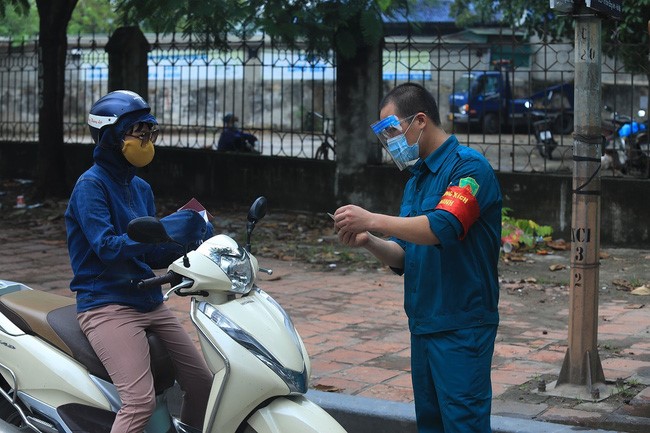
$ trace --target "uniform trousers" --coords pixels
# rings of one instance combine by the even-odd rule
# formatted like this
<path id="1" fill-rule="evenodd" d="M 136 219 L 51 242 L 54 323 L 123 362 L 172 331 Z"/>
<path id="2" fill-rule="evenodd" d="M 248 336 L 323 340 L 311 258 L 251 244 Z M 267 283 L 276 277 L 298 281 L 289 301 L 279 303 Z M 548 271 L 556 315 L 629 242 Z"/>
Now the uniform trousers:
<path id="1" fill-rule="evenodd" d="M 491 385 L 491 365 L 497 328 L 496 324 L 422 335 L 411 335 L 411 356 L 412 376 L 418 433 L 491 433 L 490 419 L 492 394 Z"/>

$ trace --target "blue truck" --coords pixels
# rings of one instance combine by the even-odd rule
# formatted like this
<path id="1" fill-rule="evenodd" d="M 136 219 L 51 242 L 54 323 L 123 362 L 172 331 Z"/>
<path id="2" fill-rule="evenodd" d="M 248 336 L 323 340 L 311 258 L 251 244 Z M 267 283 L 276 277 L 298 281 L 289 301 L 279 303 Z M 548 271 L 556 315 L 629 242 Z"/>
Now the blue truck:
<path id="1" fill-rule="evenodd" d="M 525 98 L 514 98 L 509 76 L 509 67 L 499 64 L 497 70 L 487 71 L 471 71 L 463 73 L 456 81 L 454 85 L 454 92 L 449 95 L 449 111 L 448 118 L 455 126 L 460 124 L 468 127 L 472 125 L 479 125 L 483 133 L 490 134 L 499 133 L 505 125 L 514 127 L 527 124 L 533 105 L 533 100 Z"/>
<path id="2" fill-rule="evenodd" d="M 560 85 L 549 87 L 528 97 L 514 99 L 509 75 L 511 71 L 507 64 L 499 63 L 493 71 L 471 71 L 463 73 L 455 82 L 453 93 L 449 95 L 449 111 L 448 118 L 454 125 L 479 126 L 484 134 L 493 134 L 501 132 L 504 127 L 512 127 L 530 126 L 534 121 L 542 119 L 550 119 L 555 133 L 564 134 L 572 133 L 573 123 L 573 86 L 567 83 Z M 557 96 L 566 97 L 568 101 L 557 107 Z"/>

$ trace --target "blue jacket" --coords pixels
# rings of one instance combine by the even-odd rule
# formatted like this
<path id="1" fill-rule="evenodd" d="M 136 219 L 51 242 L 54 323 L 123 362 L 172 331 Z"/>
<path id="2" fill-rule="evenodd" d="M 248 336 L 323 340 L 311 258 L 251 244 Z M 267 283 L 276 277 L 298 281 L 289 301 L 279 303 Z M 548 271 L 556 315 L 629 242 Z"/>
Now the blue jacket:
<path id="1" fill-rule="evenodd" d="M 74 276 L 69 287 L 76 293 L 77 311 L 81 312 L 109 304 L 127 305 L 144 312 L 154 310 L 162 301 L 161 288 L 137 289 L 137 283 L 142 279 L 154 276 L 152 269 L 164 268 L 183 253 L 182 249 L 174 244 L 154 245 L 138 243 L 130 239 L 126 233 L 128 223 L 134 218 L 144 216 L 155 216 L 154 196 L 148 183 L 135 175 L 135 167 L 128 163 L 117 147 L 109 148 L 96 145 L 94 153 L 95 164 L 79 177 L 71 196 L 65 215 L 68 249 Z M 212 228 L 197 212 L 187 210 L 178 212 L 161 220 L 174 239 L 185 243 L 198 242 L 212 234 Z"/>
<path id="2" fill-rule="evenodd" d="M 244 151 L 248 150 L 246 146 L 247 143 L 252 146 L 257 139 L 254 135 L 242 131 L 234 127 L 224 127 L 219 139 L 217 149 L 219 151 Z"/>

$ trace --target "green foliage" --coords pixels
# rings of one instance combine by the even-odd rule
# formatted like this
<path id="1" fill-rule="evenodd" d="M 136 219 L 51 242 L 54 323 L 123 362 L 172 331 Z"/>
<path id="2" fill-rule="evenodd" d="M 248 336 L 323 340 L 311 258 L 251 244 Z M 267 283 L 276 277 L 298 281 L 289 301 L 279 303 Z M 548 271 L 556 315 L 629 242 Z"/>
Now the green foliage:
<path id="1" fill-rule="evenodd" d="M 550 4 L 548 0 L 514 0 L 497 2 L 490 0 L 454 0 L 450 9 L 451 16 L 456 17 L 458 26 L 465 27 L 500 24 L 505 26 L 523 30 L 529 35 L 535 34 L 550 41 L 561 39 L 573 39 L 573 17 L 563 14 L 558 14 L 550 9 Z"/>
<path id="2" fill-rule="evenodd" d="M 227 50 L 229 37 L 246 37 L 255 32 L 264 32 L 293 47 L 302 47 L 315 56 L 328 57 L 335 51 L 344 58 L 353 58 L 359 50 L 380 45 L 383 39 L 383 26 L 382 15 L 390 17 L 398 15 L 407 16 L 410 6 L 415 0 L 79 0 L 68 28 L 68 34 L 109 33 L 119 26 L 136 25 L 144 30 L 166 33 L 182 32 L 198 38 L 210 46 Z M 0 34 L 16 36 L 32 36 L 38 33 L 38 15 L 34 0 L 0 0 L 0 14 L 3 18 L 0 28 Z M 433 4 L 439 0 L 419 0 Z"/>
<path id="3" fill-rule="evenodd" d="M 398 13 L 406 14 L 411 0 L 155 0 L 116 0 L 121 23 L 131 25 L 146 23 L 156 30 L 166 33 L 181 32 L 205 38 L 205 43 L 223 49 L 227 49 L 228 36 L 244 37 L 256 32 L 263 32 L 292 47 L 303 46 L 308 53 L 328 58 L 334 50 L 344 57 L 351 58 L 362 48 L 380 44 L 383 37 L 382 15 L 391 16 Z"/>
<path id="4" fill-rule="evenodd" d="M 117 16 L 113 10 L 110 1 L 104 0 L 78 0 L 77 5 L 72 15 L 71 20 L 68 26 L 68 34 L 83 34 L 102 33 L 109 34 L 116 27 L 115 23 Z"/>
<path id="5" fill-rule="evenodd" d="M 650 77 L 650 64 L 648 58 L 650 47 L 650 36 L 648 33 L 648 23 L 650 20 L 650 0 L 628 0 L 623 2 L 623 20 L 615 25 L 610 22 L 604 27 L 603 33 L 609 35 L 610 41 L 622 45 L 612 45 L 607 47 L 609 55 L 616 50 L 622 59 L 626 69 L 630 72 L 637 73 L 644 73 Z"/>
<path id="6" fill-rule="evenodd" d="M 558 13 L 550 8 L 550 2 L 546 0 L 512 0 L 508 1 L 478 0 L 454 0 L 450 11 L 460 26 L 468 26 L 492 24 L 498 21 L 503 25 L 525 30 L 529 35 L 536 34 L 551 42 L 556 39 L 573 40 L 575 19 L 570 15 Z M 603 42 L 610 42 L 604 45 L 605 53 L 612 54 L 615 50 L 623 61 L 627 72 L 650 74 L 650 67 L 648 63 L 649 39 L 647 24 L 650 19 L 650 0 L 627 0 L 623 3 L 623 19 L 619 23 L 606 17 L 602 21 Z"/>
<path id="7" fill-rule="evenodd" d="M 494 23 L 498 12 L 498 3 L 491 1 L 455 0 L 451 5 L 450 10 L 450 14 L 456 18 L 456 22 L 459 27 L 466 27 L 478 25 L 484 25 Z"/>
<path id="8" fill-rule="evenodd" d="M 38 34 L 39 26 L 38 15 L 34 6 L 34 0 L 0 0 L 0 18 L 3 18 L 0 22 L 0 35 L 10 37 L 15 40 L 23 39 L 33 37 Z"/>
<path id="9" fill-rule="evenodd" d="M 10 36 L 14 39 L 31 38 L 39 33 L 39 16 L 35 0 L 0 0 L 0 15 L 2 19 L 0 23 L 0 35 Z M 75 34 L 110 33 L 115 27 L 116 15 L 109 0 L 79 0 L 68 25 L 68 34 Z"/>
<path id="10" fill-rule="evenodd" d="M 548 226 L 542 226 L 531 220 L 514 218 L 509 215 L 511 208 L 502 208 L 502 243 L 509 243 L 514 249 L 521 248 L 531 248 L 535 246 L 540 239 L 547 240 L 552 235 L 553 231 L 552 227 Z"/>
<path id="11" fill-rule="evenodd" d="M 0 18 L 5 19 L 7 15 L 7 11 L 12 11 L 20 16 L 24 16 L 29 13 L 30 5 L 30 0 L 0 0 Z"/>

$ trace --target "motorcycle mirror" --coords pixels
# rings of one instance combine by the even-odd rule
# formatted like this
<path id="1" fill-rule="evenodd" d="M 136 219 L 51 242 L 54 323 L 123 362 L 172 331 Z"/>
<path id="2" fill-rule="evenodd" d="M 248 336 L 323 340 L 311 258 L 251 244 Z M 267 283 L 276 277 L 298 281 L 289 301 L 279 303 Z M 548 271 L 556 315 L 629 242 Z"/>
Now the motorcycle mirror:
<path id="1" fill-rule="evenodd" d="M 265 216 L 267 209 L 267 199 L 263 196 L 259 196 L 253 203 L 249 210 L 247 218 L 248 222 L 254 224 Z"/>
<path id="2" fill-rule="evenodd" d="M 159 219 L 149 216 L 145 217 L 139 217 L 130 221 L 127 227 L 127 235 L 133 240 L 137 242 L 151 244 L 169 242 L 179 245 L 184 249 L 183 261 L 185 268 L 190 266 L 187 254 L 187 247 L 173 240 L 166 231 Z"/>
<path id="3" fill-rule="evenodd" d="M 251 244 L 250 240 L 252 232 L 254 229 L 257 222 L 265 216 L 267 209 L 267 199 L 263 196 L 259 196 L 253 203 L 249 210 L 247 218 L 246 243 L 245 247 L 246 251 L 251 252 Z"/>
<path id="4" fill-rule="evenodd" d="M 127 235 L 136 242 L 145 243 L 153 243 L 174 242 L 169 236 L 161 222 L 157 218 L 149 216 L 144 217 L 139 217 L 130 221 L 127 227 Z"/>

